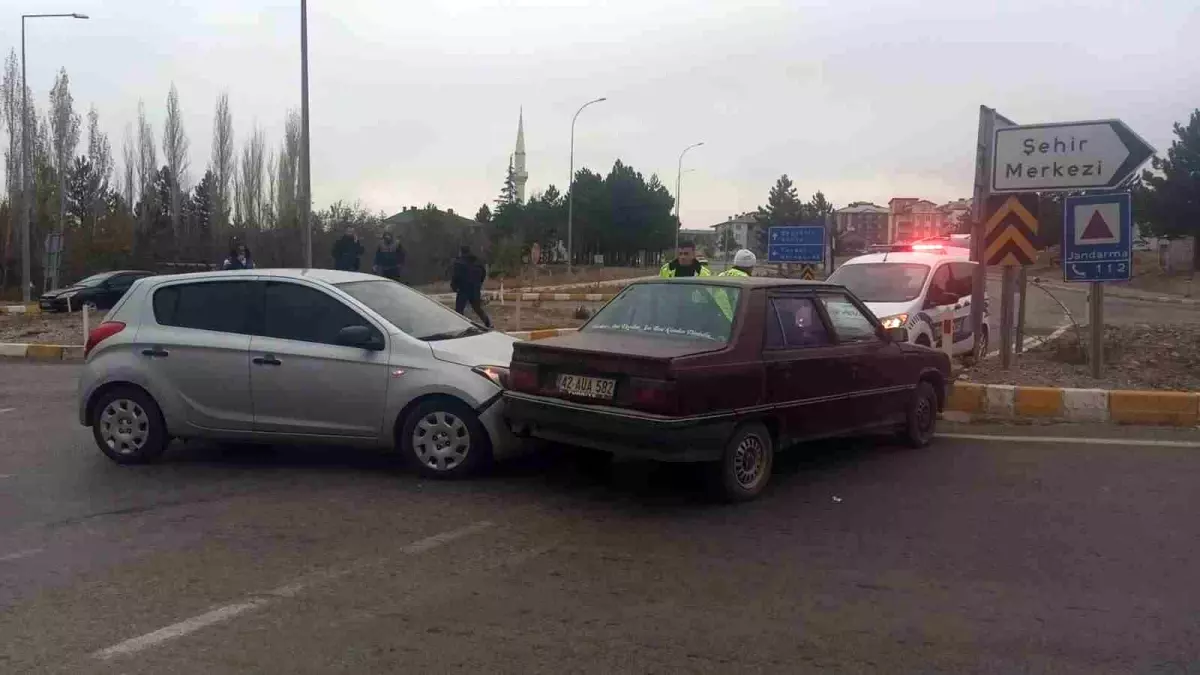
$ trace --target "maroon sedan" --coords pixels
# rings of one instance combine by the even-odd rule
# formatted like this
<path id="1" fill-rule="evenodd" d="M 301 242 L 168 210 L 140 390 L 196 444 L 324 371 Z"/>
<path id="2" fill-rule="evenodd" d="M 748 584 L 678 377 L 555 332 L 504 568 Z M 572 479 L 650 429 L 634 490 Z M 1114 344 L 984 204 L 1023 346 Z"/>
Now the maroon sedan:
<path id="1" fill-rule="evenodd" d="M 574 335 L 515 344 L 505 412 L 514 433 L 600 450 L 614 455 L 672 462 L 711 462 L 714 489 L 725 500 L 746 500 L 757 496 L 769 482 L 775 450 L 803 440 L 881 430 L 895 430 L 909 445 L 928 445 L 950 381 L 950 361 L 944 353 L 907 343 L 903 328 L 886 331 L 854 295 L 836 284 L 761 278 L 710 277 L 645 281 L 628 286 Z"/>

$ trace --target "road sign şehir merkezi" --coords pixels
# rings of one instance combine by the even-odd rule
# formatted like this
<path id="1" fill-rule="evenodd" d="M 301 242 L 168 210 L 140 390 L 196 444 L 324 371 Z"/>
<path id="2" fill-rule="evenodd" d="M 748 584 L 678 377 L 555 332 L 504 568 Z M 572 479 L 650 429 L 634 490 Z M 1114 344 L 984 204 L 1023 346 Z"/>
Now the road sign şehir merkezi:
<path id="1" fill-rule="evenodd" d="M 794 225 L 792 226 L 776 226 L 768 228 L 767 261 L 773 263 L 808 263 L 819 264 L 824 262 L 825 244 L 825 228 L 821 225 Z"/>
<path id="2" fill-rule="evenodd" d="M 1155 150 L 1120 120 L 1099 120 L 1069 123 L 1029 125 L 997 128 L 995 132 L 991 192 L 1066 191 L 1115 188 L 1120 185 L 1154 154 Z"/>
<path id="3" fill-rule="evenodd" d="M 1128 192 L 1089 196 L 1067 197 L 1064 201 L 1064 218 L 1062 260 L 1064 280 L 1070 282 L 1128 281 L 1132 276 L 1132 219 L 1131 196 Z"/>
<path id="4" fill-rule="evenodd" d="M 1025 266 L 1034 264 L 1037 257 L 1039 224 L 1037 219 L 1038 199 L 1036 193 L 1015 195 L 997 195 L 989 197 L 986 206 L 984 226 L 984 259 L 987 266 Z"/>

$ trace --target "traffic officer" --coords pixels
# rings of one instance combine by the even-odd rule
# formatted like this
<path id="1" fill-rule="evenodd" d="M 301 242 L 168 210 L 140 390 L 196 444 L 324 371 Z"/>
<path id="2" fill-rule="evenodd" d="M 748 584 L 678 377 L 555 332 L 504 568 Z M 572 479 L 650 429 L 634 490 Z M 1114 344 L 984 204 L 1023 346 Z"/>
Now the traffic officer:
<path id="1" fill-rule="evenodd" d="M 676 258 L 666 263 L 661 267 L 659 276 L 663 278 L 671 278 L 712 276 L 709 268 L 695 257 L 695 244 L 689 240 L 679 242 Z"/>
<path id="2" fill-rule="evenodd" d="M 736 252 L 733 258 L 733 266 L 729 269 L 717 276 L 742 277 L 749 277 L 753 275 L 753 271 L 756 264 L 756 256 L 752 251 L 745 249 L 741 249 Z"/>
<path id="3" fill-rule="evenodd" d="M 720 277 L 751 277 L 756 263 L 756 257 L 754 253 L 746 249 L 741 249 L 736 252 L 733 259 L 733 267 L 719 274 Z M 733 322 L 734 306 L 729 299 L 728 293 L 724 289 L 716 288 L 712 290 L 714 302 L 727 320 Z"/>

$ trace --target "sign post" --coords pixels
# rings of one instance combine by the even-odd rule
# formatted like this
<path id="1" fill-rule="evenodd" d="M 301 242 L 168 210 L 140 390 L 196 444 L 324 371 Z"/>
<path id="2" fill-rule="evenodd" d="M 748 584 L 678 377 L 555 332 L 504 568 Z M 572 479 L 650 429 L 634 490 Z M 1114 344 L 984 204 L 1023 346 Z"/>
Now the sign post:
<path id="1" fill-rule="evenodd" d="M 1014 315 L 1013 299 L 1017 276 L 1017 269 L 1033 264 L 1037 256 L 1036 244 L 1039 225 L 1036 215 L 1038 203 L 1037 194 L 1008 195 L 1001 194 L 988 197 L 985 214 L 984 264 L 1003 267 L 1001 298 L 1001 332 L 1000 351 L 1002 369 L 1010 368 L 1013 353 Z"/>
<path id="2" fill-rule="evenodd" d="M 1129 192 L 1069 197 L 1064 200 L 1064 217 L 1062 259 L 1064 281 L 1090 283 L 1089 304 L 1091 346 L 1090 357 L 1092 376 L 1101 377 L 1103 365 L 1103 283 L 1113 281 L 1126 281 L 1132 278 L 1133 250 L 1132 198 Z"/>
<path id="3" fill-rule="evenodd" d="M 767 263 L 798 263 L 810 265 L 821 265 L 825 262 L 826 230 L 823 225 L 791 225 L 787 226 L 772 226 L 768 230 Z"/>
<path id="4" fill-rule="evenodd" d="M 980 105 L 976 153 L 976 167 L 972 208 L 971 259 L 977 263 L 973 274 L 970 322 L 976 359 L 982 359 L 987 355 L 980 353 L 981 339 L 984 329 L 983 309 L 986 301 L 986 285 L 987 281 L 985 252 L 986 248 L 984 223 L 987 218 L 987 203 L 991 195 L 991 174 L 995 129 L 1014 126 L 1013 122 L 998 114 L 995 109 Z"/>

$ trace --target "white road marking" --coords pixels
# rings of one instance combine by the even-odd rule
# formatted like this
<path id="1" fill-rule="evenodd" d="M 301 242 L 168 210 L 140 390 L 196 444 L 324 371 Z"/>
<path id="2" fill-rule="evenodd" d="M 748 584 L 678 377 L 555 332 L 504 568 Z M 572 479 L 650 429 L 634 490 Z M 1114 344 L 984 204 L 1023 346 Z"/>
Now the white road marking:
<path id="1" fill-rule="evenodd" d="M 345 569 L 322 571 L 307 575 L 289 584 L 258 594 L 244 601 L 219 607 L 199 615 L 92 653 L 93 658 L 103 660 L 136 653 L 174 639 L 182 637 L 212 625 L 224 622 L 246 613 L 259 609 L 280 599 L 293 597 L 314 584 L 344 576 L 366 565 L 362 564 Z M 461 538 L 476 534 L 493 526 L 490 521 L 481 521 L 463 527 L 434 535 L 409 544 L 400 549 L 404 555 L 413 555 L 429 551 Z"/>
<path id="2" fill-rule="evenodd" d="M 16 411 L 16 408 L 0 408 L 0 414 Z"/>
<path id="3" fill-rule="evenodd" d="M 33 556 L 43 551 L 43 548 L 36 548 L 32 549 L 28 549 L 5 555 L 0 557 L 0 562 L 7 562 L 14 561 Z"/>
<path id="4" fill-rule="evenodd" d="M 1023 340 L 1023 351 L 1027 351 L 1040 343 L 1047 343 L 1056 339 L 1071 328 L 1071 324 L 1067 323 L 1058 327 L 1048 335 L 1044 337 L 1038 336 L 1032 336 L 1028 337 Z M 986 354 L 985 359 L 993 358 L 999 356 L 999 351 L 996 350 Z"/>
<path id="5" fill-rule="evenodd" d="M 1200 449 L 1200 441 L 1178 441 L 1131 438 L 1088 438 L 1053 436 L 1019 436 L 996 434 L 936 433 L 936 437 L 957 440 L 999 441 L 1006 442 L 1092 445 L 1125 446 L 1142 446 L 1176 448 Z"/>

